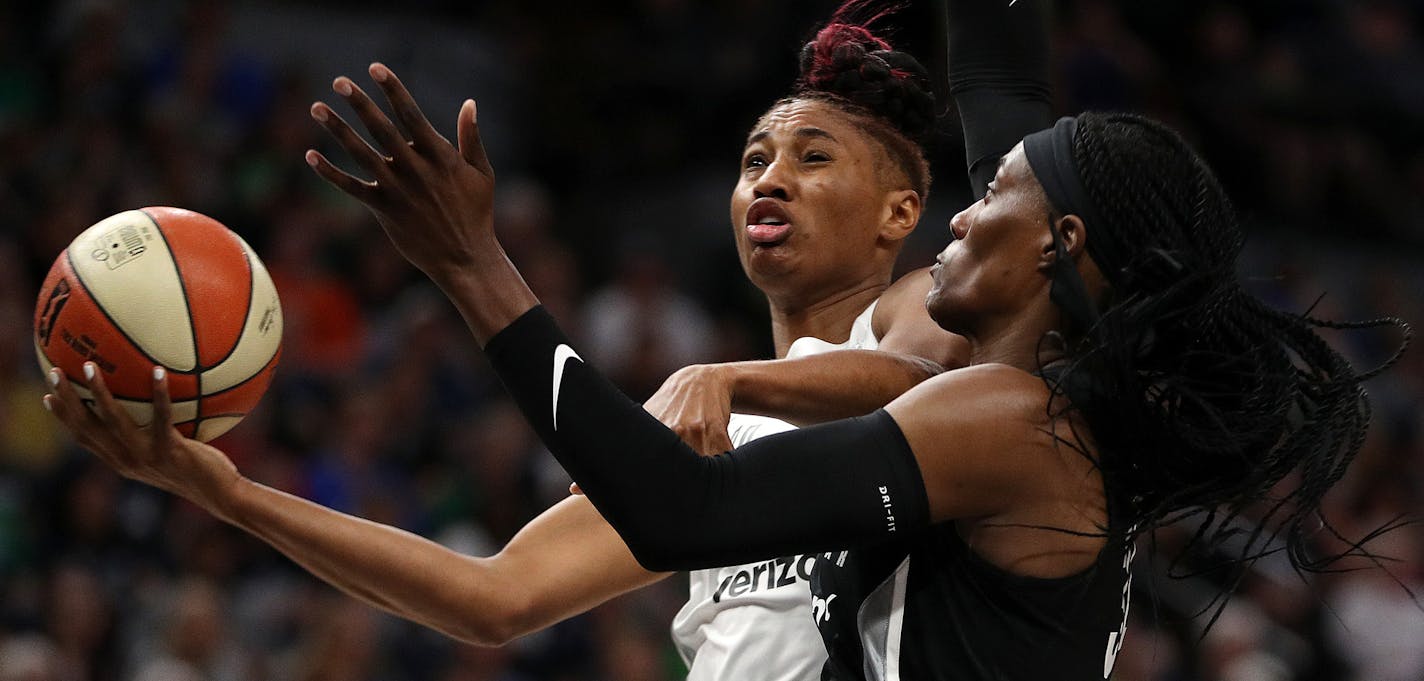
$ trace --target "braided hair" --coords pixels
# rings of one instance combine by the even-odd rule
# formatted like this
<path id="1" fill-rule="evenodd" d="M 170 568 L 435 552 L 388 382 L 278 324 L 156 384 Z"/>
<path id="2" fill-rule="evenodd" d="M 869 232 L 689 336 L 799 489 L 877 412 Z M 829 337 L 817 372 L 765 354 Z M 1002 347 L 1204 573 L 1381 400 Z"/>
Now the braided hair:
<path id="1" fill-rule="evenodd" d="M 1371 555 L 1356 541 L 1345 554 L 1321 557 L 1310 549 L 1319 531 L 1343 540 L 1319 511 L 1324 494 L 1342 476 L 1363 442 L 1371 410 L 1361 383 L 1396 362 L 1409 342 L 1410 327 L 1396 317 L 1343 324 L 1273 309 L 1242 289 L 1234 268 L 1244 240 L 1229 199 L 1211 170 L 1175 131 L 1137 115 L 1083 113 L 1071 142 L 1084 190 L 1100 224 L 1089 224 L 1089 252 L 1109 284 L 1095 323 L 1066 341 L 1069 363 L 1050 383 L 1089 426 L 1117 522 L 1132 535 L 1194 515 L 1203 520 L 1190 544 L 1212 549 L 1239 532 L 1236 521 L 1249 511 L 1254 525 L 1234 563 L 1245 565 L 1265 554 L 1280 539 L 1296 571 L 1321 571 L 1342 555 Z M 1358 329 L 1394 325 L 1405 332 L 1397 353 L 1376 369 L 1359 373 L 1318 335 L 1317 329 Z"/>
<path id="2" fill-rule="evenodd" d="M 912 55 L 894 50 L 887 40 L 871 32 L 869 26 L 900 9 L 899 5 L 882 6 L 872 0 L 849 0 L 836 11 L 830 20 L 800 51 L 800 76 L 793 86 L 791 94 L 775 103 L 773 109 L 792 102 L 809 100 L 829 103 L 850 115 L 861 130 L 879 143 L 923 200 L 927 200 L 932 177 L 924 149 L 935 127 L 935 105 L 928 71 Z"/>

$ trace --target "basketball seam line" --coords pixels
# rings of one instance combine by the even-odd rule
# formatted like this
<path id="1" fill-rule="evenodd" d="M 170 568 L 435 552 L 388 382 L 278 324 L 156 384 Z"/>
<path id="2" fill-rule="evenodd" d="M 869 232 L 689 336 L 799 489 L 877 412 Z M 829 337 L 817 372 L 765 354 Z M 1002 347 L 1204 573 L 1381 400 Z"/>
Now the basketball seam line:
<path id="1" fill-rule="evenodd" d="M 201 356 L 191 301 L 186 289 L 183 277 L 183 271 L 163 228 L 155 218 L 145 210 L 141 208 L 140 212 L 151 221 L 159 235 L 163 240 L 171 262 L 174 266 L 188 319 L 188 323 L 193 341 L 193 348 L 195 364 L 194 376 L 196 383 L 196 397 L 194 427 L 195 436 L 202 421 L 202 374 L 205 367 Z"/>

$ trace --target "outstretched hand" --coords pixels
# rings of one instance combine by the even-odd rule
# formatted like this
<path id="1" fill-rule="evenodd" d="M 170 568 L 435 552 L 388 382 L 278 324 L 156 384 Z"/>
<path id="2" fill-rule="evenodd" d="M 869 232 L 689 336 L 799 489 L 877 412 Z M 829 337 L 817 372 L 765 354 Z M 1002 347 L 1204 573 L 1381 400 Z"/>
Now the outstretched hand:
<path id="1" fill-rule="evenodd" d="M 74 436 L 79 443 L 124 477 L 143 482 L 188 499 L 222 517 L 223 500 L 241 476 L 226 455 L 211 446 L 182 436 L 172 424 L 172 411 L 166 373 L 161 367 L 154 367 L 153 421 L 147 426 L 139 426 L 114 398 L 93 363 L 85 363 L 86 381 L 80 385 L 92 394 L 92 404 L 86 405 L 76 388 L 60 369 L 51 369 L 49 376 L 53 391 L 43 397 L 44 404 Z"/>
<path id="2" fill-rule="evenodd" d="M 306 152 L 306 161 L 324 180 L 369 207 L 404 258 L 431 276 L 468 266 L 476 253 L 493 242 L 492 208 L 494 174 L 480 140 L 475 101 L 466 99 L 459 112 L 457 122 L 458 149 L 436 131 L 397 76 L 383 64 L 373 62 L 368 72 L 385 95 L 400 129 L 356 83 L 344 76 L 334 79 L 333 90 L 352 107 L 377 146 L 369 145 L 343 118 L 324 102 L 313 103 L 310 115 L 328 131 L 371 180 L 361 179 L 339 168 L 314 149 Z"/>

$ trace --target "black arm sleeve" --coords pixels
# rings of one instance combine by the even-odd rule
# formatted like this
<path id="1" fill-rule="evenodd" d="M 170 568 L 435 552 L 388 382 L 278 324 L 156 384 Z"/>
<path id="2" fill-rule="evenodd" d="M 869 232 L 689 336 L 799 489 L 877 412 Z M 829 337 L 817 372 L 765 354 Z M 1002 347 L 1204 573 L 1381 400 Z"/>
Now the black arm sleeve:
<path id="1" fill-rule="evenodd" d="M 1048 35 L 1050 0 L 947 0 L 948 68 L 950 90 L 958 110 L 964 133 L 968 170 L 975 199 L 982 197 L 995 173 L 998 160 L 1026 135 L 1050 126 L 1054 122 L 1048 72 L 1049 45 Z"/>
<path id="2" fill-rule="evenodd" d="M 693 569 L 740 563 L 784 555 L 846 549 L 902 534 L 928 523 L 928 501 L 918 466 L 901 430 L 884 410 L 870 415 L 774 435 L 714 457 L 702 457 L 576 355 L 553 320 L 542 307 L 535 307 L 493 337 L 485 348 L 491 363 L 535 430 L 604 517 L 618 531 L 641 564 L 651 570 Z"/>

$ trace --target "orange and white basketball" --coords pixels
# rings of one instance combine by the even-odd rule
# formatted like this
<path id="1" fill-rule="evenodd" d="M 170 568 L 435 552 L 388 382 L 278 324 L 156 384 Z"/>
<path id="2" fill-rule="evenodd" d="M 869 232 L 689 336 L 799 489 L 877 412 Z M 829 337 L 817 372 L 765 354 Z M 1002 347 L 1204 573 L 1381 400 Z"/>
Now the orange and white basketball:
<path id="1" fill-rule="evenodd" d="M 215 220 L 192 211 L 167 207 L 150 207 L 110 216 L 82 232 L 56 260 L 40 291 L 34 319 L 34 340 L 42 370 L 59 367 L 73 380 L 82 380 L 84 361 L 94 361 L 116 399 L 140 425 L 151 422 L 152 366 L 163 365 L 168 372 L 174 423 L 183 434 L 207 442 L 232 428 L 254 407 L 269 384 L 279 356 L 283 323 L 277 292 L 265 267 L 244 240 Z M 84 398 L 91 397 L 76 381 L 75 387 Z"/>

